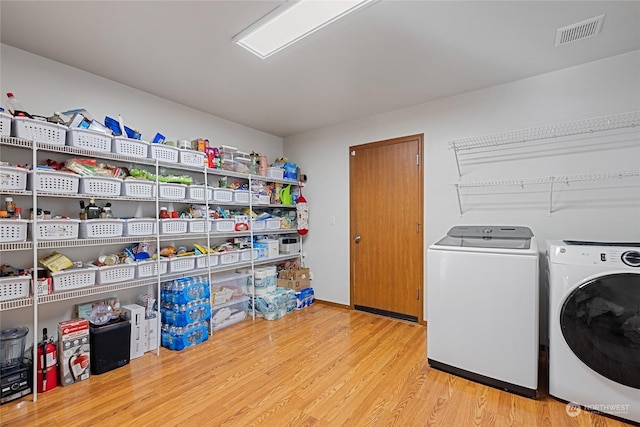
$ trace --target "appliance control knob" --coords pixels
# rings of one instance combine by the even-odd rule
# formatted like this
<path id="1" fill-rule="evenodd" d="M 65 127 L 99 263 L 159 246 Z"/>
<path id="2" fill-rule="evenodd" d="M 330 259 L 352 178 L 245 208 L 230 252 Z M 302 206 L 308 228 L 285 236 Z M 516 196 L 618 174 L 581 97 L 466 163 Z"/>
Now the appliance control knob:
<path id="1" fill-rule="evenodd" d="M 493 229 L 489 228 L 485 228 L 484 230 L 483 228 L 483 233 L 488 234 L 493 232 Z"/>
<path id="2" fill-rule="evenodd" d="M 626 251 L 621 255 L 621 259 L 623 263 L 629 266 L 634 267 L 640 267 L 640 252 L 636 251 Z"/>

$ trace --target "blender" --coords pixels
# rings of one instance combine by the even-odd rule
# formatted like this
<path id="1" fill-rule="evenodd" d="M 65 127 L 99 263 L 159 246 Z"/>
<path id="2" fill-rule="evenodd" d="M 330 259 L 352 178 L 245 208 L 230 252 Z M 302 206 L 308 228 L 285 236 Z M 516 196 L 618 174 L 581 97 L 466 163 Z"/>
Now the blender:
<path id="1" fill-rule="evenodd" d="M 0 332 L 0 405 L 32 393 L 31 368 L 31 363 L 24 358 L 24 354 L 26 339 L 29 330 L 26 326 L 17 328 L 5 329 Z"/>

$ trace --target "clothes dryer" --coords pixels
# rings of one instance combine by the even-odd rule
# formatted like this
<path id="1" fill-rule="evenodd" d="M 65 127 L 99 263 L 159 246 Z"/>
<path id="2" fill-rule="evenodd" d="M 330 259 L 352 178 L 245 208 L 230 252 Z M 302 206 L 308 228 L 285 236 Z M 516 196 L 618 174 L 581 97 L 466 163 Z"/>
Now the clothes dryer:
<path id="1" fill-rule="evenodd" d="M 427 249 L 427 297 L 428 301 L 427 344 L 428 362 L 432 367 L 476 381 L 529 397 L 536 397 L 538 388 L 539 335 L 539 255 L 536 240 L 529 228 L 506 226 L 458 226 L 452 228 L 445 237 Z"/>
<path id="2" fill-rule="evenodd" d="M 599 243 L 575 241 L 547 241 L 546 253 L 549 284 L 549 395 L 585 408 L 640 423 L 640 244 Z"/>

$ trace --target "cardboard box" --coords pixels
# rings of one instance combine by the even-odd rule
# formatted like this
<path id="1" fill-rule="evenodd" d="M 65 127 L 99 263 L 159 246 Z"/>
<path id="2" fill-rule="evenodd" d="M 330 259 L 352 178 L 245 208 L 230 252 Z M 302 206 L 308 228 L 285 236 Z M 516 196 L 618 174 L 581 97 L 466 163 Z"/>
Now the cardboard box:
<path id="1" fill-rule="evenodd" d="M 67 386 L 79 381 L 88 379 L 90 375 L 90 351 L 89 322 L 85 319 L 78 318 L 58 323 L 58 358 L 60 366 L 60 382 L 62 386 Z"/>
<path id="2" fill-rule="evenodd" d="M 144 354 L 148 347 L 147 328 L 147 323 L 145 317 L 145 308 L 136 304 L 131 304 L 122 306 L 122 311 L 124 315 L 125 319 L 129 320 L 131 325 L 130 344 L 130 359 L 140 357 Z"/>
<path id="3" fill-rule="evenodd" d="M 291 289 L 297 291 L 310 287 L 310 279 L 277 279 L 277 286 L 283 288 Z"/>
<path id="4" fill-rule="evenodd" d="M 309 268 L 299 268 L 297 269 L 286 269 L 280 270 L 279 275 L 280 279 L 303 280 L 310 280 L 310 272 Z"/>

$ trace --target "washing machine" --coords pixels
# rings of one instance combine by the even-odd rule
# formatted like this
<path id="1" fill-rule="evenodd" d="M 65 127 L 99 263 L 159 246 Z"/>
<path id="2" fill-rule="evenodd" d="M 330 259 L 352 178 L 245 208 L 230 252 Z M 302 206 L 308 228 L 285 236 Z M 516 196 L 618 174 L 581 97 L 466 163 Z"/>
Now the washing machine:
<path id="1" fill-rule="evenodd" d="M 557 398 L 588 409 L 640 423 L 640 244 L 601 243 L 574 241 L 547 241 L 546 253 L 549 284 L 549 394 Z"/>
<path id="2" fill-rule="evenodd" d="M 431 367 L 527 397 L 536 397 L 538 392 L 539 334 L 539 253 L 535 237 L 529 228 L 506 226 L 455 226 L 445 236 L 427 249 L 427 357 Z"/>

